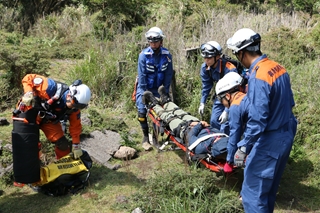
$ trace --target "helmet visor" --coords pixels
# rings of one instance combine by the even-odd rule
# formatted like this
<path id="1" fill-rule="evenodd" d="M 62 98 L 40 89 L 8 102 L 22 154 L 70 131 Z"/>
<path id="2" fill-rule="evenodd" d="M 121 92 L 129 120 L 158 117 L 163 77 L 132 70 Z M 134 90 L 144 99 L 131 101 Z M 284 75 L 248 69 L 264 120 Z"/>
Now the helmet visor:
<path id="1" fill-rule="evenodd" d="M 161 35 L 159 34 L 161 33 L 150 31 L 146 33 L 145 36 L 147 38 L 148 42 L 157 42 L 162 40 L 163 39 Z"/>
<path id="2" fill-rule="evenodd" d="M 201 52 L 201 56 L 204 58 L 208 58 L 215 57 L 213 56 L 219 55 L 218 52 L 218 50 L 214 47 L 211 45 L 207 43 L 203 43 L 205 44 L 202 44 L 200 48 Z"/>
<path id="3" fill-rule="evenodd" d="M 78 102 L 77 98 L 74 96 L 77 94 L 77 90 L 75 88 L 74 90 L 72 89 L 69 94 L 70 98 L 66 100 L 68 101 L 66 102 L 70 102 L 73 108 L 78 109 L 83 109 L 89 105 L 87 104 L 83 104 Z"/>

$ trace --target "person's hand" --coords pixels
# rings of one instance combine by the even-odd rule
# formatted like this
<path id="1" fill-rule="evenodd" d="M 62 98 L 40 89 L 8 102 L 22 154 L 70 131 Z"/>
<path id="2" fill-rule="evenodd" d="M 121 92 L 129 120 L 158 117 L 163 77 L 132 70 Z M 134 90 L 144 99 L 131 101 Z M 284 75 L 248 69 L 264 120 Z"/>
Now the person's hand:
<path id="1" fill-rule="evenodd" d="M 219 118 L 220 124 L 221 124 L 225 123 L 228 119 L 228 112 L 224 111 L 223 112 L 220 116 Z"/>
<path id="2" fill-rule="evenodd" d="M 34 98 L 33 93 L 34 92 L 28 92 L 24 94 L 22 98 L 22 102 L 23 102 L 25 106 L 31 106 L 33 103 Z"/>
<path id="3" fill-rule="evenodd" d="M 81 144 L 73 144 L 72 146 L 72 150 L 73 158 L 76 159 L 77 159 L 82 156 L 83 153 L 81 148 L 80 145 Z"/>
<path id="4" fill-rule="evenodd" d="M 240 149 L 242 149 L 245 147 L 240 147 L 236 152 L 234 156 L 234 165 L 238 166 L 236 167 L 240 167 L 244 166 L 244 162 L 246 155 L 246 153 Z"/>
<path id="5" fill-rule="evenodd" d="M 201 116 L 204 112 L 204 103 L 200 103 L 200 105 L 198 111 Z"/>
<path id="6" fill-rule="evenodd" d="M 225 163 L 224 168 L 223 169 L 225 173 L 231 173 L 233 170 L 233 165 L 229 164 L 230 163 Z"/>

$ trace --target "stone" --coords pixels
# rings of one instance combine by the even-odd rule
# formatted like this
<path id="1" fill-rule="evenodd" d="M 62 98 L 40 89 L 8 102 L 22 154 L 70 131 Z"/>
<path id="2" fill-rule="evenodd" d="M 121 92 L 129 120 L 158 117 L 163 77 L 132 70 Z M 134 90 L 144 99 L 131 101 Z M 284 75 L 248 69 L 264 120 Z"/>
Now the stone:
<path id="1" fill-rule="evenodd" d="M 119 150 L 113 155 L 113 157 L 118 159 L 129 160 L 135 157 L 137 151 L 133 148 L 125 146 L 121 146 Z"/>

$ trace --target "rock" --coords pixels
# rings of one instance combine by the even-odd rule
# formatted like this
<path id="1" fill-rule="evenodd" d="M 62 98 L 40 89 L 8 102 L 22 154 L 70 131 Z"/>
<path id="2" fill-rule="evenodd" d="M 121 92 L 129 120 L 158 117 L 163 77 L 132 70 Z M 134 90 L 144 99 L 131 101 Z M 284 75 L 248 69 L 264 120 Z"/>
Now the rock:
<path id="1" fill-rule="evenodd" d="M 143 213 L 143 212 L 139 207 L 135 209 L 130 213 Z"/>
<path id="2" fill-rule="evenodd" d="M 91 126 L 92 124 L 92 123 L 87 114 L 82 114 L 81 117 L 81 123 L 82 125 Z"/>
<path id="3" fill-rule="evenodd" d="M 145 142 L 142 144 L 142 148 L 146 151 L 149 151 L 153 149 L 152 145 L 147 142 Z"/>
<path id="4" fill-rule="evenodd" d="M 91 157 L 99 163 L 111 169 L 115 170 L 115 166 L 111 165 L 108 161 L 111 159 L 113 154 L 118 150 L 121 145 L 120 143 L 121 137 L 118 133 L 110 131 L 106 131 L 106 134 L 103 133 L 99 131 L 95 131 L 90 134 L 92 138 L 86 138 L 81 141 L 81 145 L 82 149 L 86 150 L 90 156 Z"/>
<path id="5" fill-rule="evenodd" d="M 2 117 L 0 119 L 0 126 L 9 125 L 10 124 L 7 120 L 6 118 Z"/>
<path id="6" fill-rule="evenodd" d="M 128 203 L 128 200 L 126 196 L 122 195 L 118 196 L 116 198 L 117 203 Z"/>
<path id="7" fill-rule="evenodd" d="M 5 144 L 3 148 L 11 152 L 12 152 L 12 144 L 6 144 L 6 146 Z"/>
<path id="8" fill-rule="evenodd" d="M 117 151 L 116 152 L 113 156 L 115 158 L 126 160 L 130 160 L 131 159 L 135 156 L 137 151 L 133 148 L 125 146 L 121 146 L 119 150 Z"/>

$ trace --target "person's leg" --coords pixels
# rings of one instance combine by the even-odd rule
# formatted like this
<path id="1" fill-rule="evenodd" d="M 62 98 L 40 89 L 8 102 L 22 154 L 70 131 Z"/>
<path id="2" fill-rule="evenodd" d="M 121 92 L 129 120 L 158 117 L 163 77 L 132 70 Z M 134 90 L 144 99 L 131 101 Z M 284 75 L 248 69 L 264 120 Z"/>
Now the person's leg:
<path id="1" fill-rule="evenodd" d="M 221 127 L 220 122 L 219 120 L 218 120 L 223 111 L 224 111 L 225 107 L 221 104 L 213 104 L 211 115 L 210 122 L 210 126 L 219 130 L 220 130 Z"/>
<path id="2" fill-rule="evenodd" d="M 49 141 L 55 144 L 55 150 L 56 158 L 59 159 L 64 156 L 70 153 L 71 151 L 71 143 L 64 135 L 60 121 L 56 123 L 47 123 L 41 124 L 40 128 L 44 133 Z"/>
<path id="3" fill-rule="evenodd" d="M 277 146 L 279 150 L 280 154 L 277 166 L 275 170 L 275 172 L 274 181 L 268 196 L 268 202 L 269 212 L 273 212 L 276 198 L 276 195 L 279 187 L 280 181 L 282 176 L 289 157 L 291 149 L 292 149 L 293 141 L 293 137 L 290 131 L 287 132 L 287 137 L 282 138 L 282 140 L 277 141 Z"/>
<path id="4" fill-rule="evenodd" d="M 273 212 L 276 195 L 281 177 L 283 173 L 292 145 L 293 138 L 289 131 L 285 132 L 280 132 L 276 133 L 274 132 L 264 133 L 255 144 L 246 160 L 246 166 L 244 172 L 244 178 L 242 190 L 241 192 L 243 204 L 245 212 Z"/>
<path id="5" fill-rule="evenodd" d="M 143 134 L 142 144 L 146 142 L 149 143 L 150 143 L 149 138 L 149 129 L 147 121 L 147 117 L 146 115 L 147 111 L 144 104 L 142 102 L 142 96 L 141 94 L 137 94 L 136 97 L 136 105 L 138 109 L 138 120 L 140 124 Z"/>

